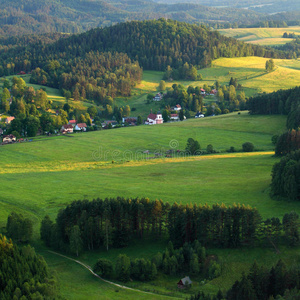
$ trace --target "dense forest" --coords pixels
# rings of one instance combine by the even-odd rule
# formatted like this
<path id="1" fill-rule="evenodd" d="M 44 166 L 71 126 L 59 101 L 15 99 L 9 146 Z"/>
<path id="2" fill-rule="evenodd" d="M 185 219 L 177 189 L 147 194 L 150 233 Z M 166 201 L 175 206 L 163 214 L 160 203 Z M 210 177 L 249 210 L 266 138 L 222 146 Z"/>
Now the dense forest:
<path id="1" fill-rule="evenodd" d="M 270 238 L 278 241 L 283 239 L 292 245 L 299 243 L 299 224 L 296 220 L 289 218 L 289 214 L 283 218 L 283 223 L 277 218 L 262 220 L 257 210 L 248 206 L 234 205 L 228 208 L 224 204 L 211 207 L 207 205 L 184 205 L 175 203 L 171 205 L 160 200 L 151 201 L 146 198 L 127 199 L 119 197 L 114 199 L 95 199 L 91 201 L 75 201 L 59 212 L 55 224 L 47 215 L 43 220 L 41 226 L 41 237 L 47 246 L 66 251 L 70 251 L 77 254 L 83 249 L 89 250 L 104 247 L 108 250 L 111 247 L 126 247 L 132 238 L 142 238 L 150 235 L 155 238 L 167 235 L 177 250 L 186 243 L 194 243 L 197 239 L 203 246 L 232 247 L 238 247 L 242 245 L 254 245 L 258 243 L 269 243 Z"/>
<path id="2" fill-rule="evenodd" d="M 130 20 L 145 20 L 162 18 L 167 18 L 190 23 L 195 23 L 202 22 L 208 24 L 225 24 L 229 26 L 247 25 L 257 23 L 265 20 L 270 21 L 279 17 L 271 15 L 258 13 L 251 9 L 241 9 L 237 7 L 226 7 L 226 5 L 220 8 L 212 7 L 210 3 L 200 3 L 198 0 L 193 3 L 171 3 L 167 4 L 150 1 L 141 1 L 137 0 L 131 1 L 124 0 L 118 1 L 110 0 L 105 2 L 101 1 L 83 0 L 79 1 L 61 0 L 9 0 L 9 7 L 6 0 L 0 0 L 1 9 L 0 10 L 0 36 L 8 36 L 30 34 L 36 34 L 53 32 L 78 33 L 97 27 L 103 27 Z M 283 21 L 298 20 L 293 8 L 292 16 L 287 14 L 280 17 Z"/>
<path id="3" fill-rule="evenodd" d="M 56 279 L 50 276 L 46 262 L 42 257 L 36 254 L 34 249 L 28 245 L 29 246 L 20 247 L 15 244 L 4 236 L 0 234 L 0 299 L 6 300 L 17 299 L 57 299 L 57 284 Z"/>
<path id="4" fill-rule="evenodd" d="M 0 75 L 8 75 L 23 71 L 29 71 L 38 67 L 44 69 L 49 62 L 53 60 L 58 60 L 62 65 L 61 61 L 78 57 L 84 57 L 87 53 L 96 51 L 103 52 L 109 51 L 113 53 L 116 51 L 126 53 L 130 59 L 138 61 L 142 68 L 152 70 L 166 70 L 167 66 L 177 69 L 186 63 L 194 65 L 196 67 L 205 67 L 210 66 L 212 60 L 221 57 L 230 57 L 249 56 L 254 55 L 268 57 L 279 57 L 284 58 L 290 55 L 285 53 L 273 50 L 267 50 L 260 46 L 248 44 L 221 35 L 215 31 L 211 31 L 204 26 L 192 25 L 171 20 L 159 19 L 160 20 L 142 21 L 134 21 L 120 24 L 102 29 L 94 29 L 79 35 L 73 35 L 68 38 L 61 39 L 54 43 L 50 44 L 30 44 L 26 47 L 13 48 L 9 51 L 0 51 Z"/>
<path id="5" fill-rule="evenodd" d="M 227 292 L 219 291 L 217 295 L 213 297 L 206 295 L 202 292 L 200 292 L 196 295 L 190 297 L 189 300 L 238 300 L 242 299 L 253 300 L 264 300 L 271 299 L 286 300 L 299 299 L 300 295 L 300 271 L 299 264 L 296 264 L 289 268 L 286 265 L 282 260 L 279 260 L 275 266 L 268 270 L 265 266 L 259 266 L 255 261 L 247 274 L 243 274 L 241 280 L 237 280 Z"/>

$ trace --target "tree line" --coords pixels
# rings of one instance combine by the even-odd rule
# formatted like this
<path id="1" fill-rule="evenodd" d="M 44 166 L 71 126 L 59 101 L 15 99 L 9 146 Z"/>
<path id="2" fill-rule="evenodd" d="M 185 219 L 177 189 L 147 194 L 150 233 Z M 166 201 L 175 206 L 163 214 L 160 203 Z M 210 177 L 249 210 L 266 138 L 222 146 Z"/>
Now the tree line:
<path id="1" fill-rule="evenodd" d="M 299 264 L 296 264 L 289 268 L 286 265 L 281 259 L 275 265 L 268 269 L 264 266 L 259 266 L 255 261 L 250 269 L 248 274 L 243 274 L 241 279 L 236 281 L 228 291 L 226 292 L 219 291 L 217 295 L 212 297 L 201 292 L 189 298 L 191 300 L 241 300 L 239 299 L 255 300 L 279 299 L 280 300 L 299 299 L 300 295 L 300 271 Z"/>
<path id="2" fill-rule="evenodd" d="M 52 277 L 49 271 L 46 263 L 42 256 L 36 254 L 34 248 L 29 246 L 20 247 L 13 243 L 11 239 L 9 240 L 4 236 L 0 234 L 0 298 L 4 300 L 19 299 L 57 299 L 57 292 L 58 288 L 56 278 Z"/>
<path id="3" fill-rule="evenodd" d="M 181 22 L 171 20 L 159 19 L 160 20 L 139 21 L 135 21 L 119 24 L 101 29 L 99 28 L 88 31 L 79 35 L 73 35 L 68 38 L 61 39 L 54 43 L 46 45 L 31 44 L 26 47 L 13 48 L 10 52 L 0 51 L 0 62 L 3 68 L 4 74 L 13 74 L 17 72 L 41 68 L 49 61 L 54 60 L 59 58 L 64 59 L 69 58 L 82 57 L 87 53 L 95 51 L 104 52 L 122 52 L 127 54 L 130 59 L 137 61 L 143 69 L 165 71 L 168 66 L 177 70 L 186 63 L 197 68 L 210 66 L 212 60 L 221 57 L 260 56 L 274 58 L 285 58 L 286 54 L 282 51 L 270 49 L 266 49 L 260 46 L 248 44 L 221 35 L 216 31 L 210 31 L 206 26 L 192 25 Z"/>
<path id="4" fill-rule="evenodd" d="M 280 161 L 273 166 L 272 171 L 272 175 L 271 192 L 273 196 L 280 196 L 290 200 L 294 200 L 299 201 L 300 199 L 300 150 L 292 152 L 283 157 Z M 300 135 L 299 131 L 295 132 L 298 136 L 298 150 L 300 147 Z"/>
<path id="5" fill-rule="evenodd" d="M 131 278 L 140 281 L 145 281 L 154 280 L 159 273 L 170 275 L 186 274 L 201 275 L 205 278 L 213 279 L 221 274 L 221 268 L 216 259 L 212 259 L 206 255 L 206 250 L 197 240 L 192 244 L 185 243 L 180 249 L 174 249 L 172 242 L 168 243 L 167 247 L 163 253 L 158 252 L 152 259 L 142 258 L 130 259 L 127 255 L 121 254 L 118 257 L 115 263 L 107 259 L 99 259 L 93 268 L 93 271 L 103 278 L 111 279 L 113 278 L 125 282 L 130 280 Z"/>
<path id="6" fill-rule="evenodd" d="M 260 214 L 256 209 L 249 206 L 239 205 L 228 206 L 215 204 L 211 207 L 207 205 L 184 205 L 175 203 L 171 205 L 160 200 L 151 201 L 146 198 L 127 199 L 119 197 L 113 198 L 76 201 L 59 211 L 55 224 L 47 215 L 43 220 L 41 226 L 41 237 L 47 246 L 78 254 L 83 249 L 89 250 L 104 247 L 108 250 L 111 247 L 126 247 L 132 238 L 142 238 L 151 235 L 154 239 L 167 235 L 176 249 L 181 247 L 186 243 L 192 243 L 197 240 L 204 246 L 210 245 L 218 247 L 238 247 L 242 245 L 254 245 L 274 237 L 285 240 L 293 244 L 291 241 L 299 242 L 299 223 L 296 219 L 288 222 L 288 217 L 284 217 L 286 224 L 281 223 L 277 218 L 262 221 Z"/>

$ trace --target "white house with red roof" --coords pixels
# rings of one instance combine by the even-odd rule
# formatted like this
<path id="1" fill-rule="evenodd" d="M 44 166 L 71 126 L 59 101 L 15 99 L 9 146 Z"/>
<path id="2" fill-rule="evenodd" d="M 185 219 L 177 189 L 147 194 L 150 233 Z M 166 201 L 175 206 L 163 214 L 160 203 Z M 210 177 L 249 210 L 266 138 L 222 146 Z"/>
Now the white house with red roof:
<path id="1" fill-rule="evenodd" d="M 145 121 L 145 124 L 148 125 L 162 124 L 163 122 L 162 114 L 159 113 L 157 114 L 150 113 L 147 118 L 147 121 Z"/>
<path id="2" fill-rule="evenodd" d="M 201 89 L 201 95 L 205 95 L 206 93 L 206 92 L 202 87 Z"/>
<path id="3" fill-rule="evenodd" d="M 175 111 L 180 111 L 182 108 L 178 103 L 176 106 L 171 109 Z"/>
<path id="4" fill-rule="evenodd" d="M 75 127 L 74 129 L 78 131 L 86 131 L 87 130 L 87 126 L 86 123 L 78 123 Z"/>
<path id="5" fill-rule="evenodd" d="M 171 114 L 170 116 L 170 120 L 173 121 L 178 121 L 179 119 L 179 118 L 178 114 Z"/>
<path id="6" fill-rule="evenodd" d="M 67 125 L 63 125 L 60 131 L 63 133 L 73 133 L 73 126 L 70 124 L 65 124 Z"/>

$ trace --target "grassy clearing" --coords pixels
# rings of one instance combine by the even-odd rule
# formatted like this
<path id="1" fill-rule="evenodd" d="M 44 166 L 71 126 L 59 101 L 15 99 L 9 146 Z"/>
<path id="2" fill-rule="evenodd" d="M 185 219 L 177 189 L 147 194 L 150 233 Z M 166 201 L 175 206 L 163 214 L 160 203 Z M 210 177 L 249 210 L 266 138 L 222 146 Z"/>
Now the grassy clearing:
<path id="1" fill-rule="evenodd" d="M 268 46 L 282 45 L 288 43 L 294 39 L 281 38 L 285 32 L 290 33 L 295 33 L 296 35 L 300 35 L 300 26 L 294 26 L 286 28 L 245 28 L 227 29 L 223 29 L 219 30 L 220 33 L 226 36 L 238 39 L 239 40 L 250 43 Z"/>
<path id="2" fill-rule="evenodd" d="M 250 96 L 259 92 L 272 92 L 281 89 L 287 89 L 299 85 L 300 78 L 300 74 L 299 70 L 300 66 L 300 61 L 296 60 L 286 60 L 276 59 L 274 60 L 276 68 L 273 72 L 267 73 L 265 70 L 265 66 L 266 58 L 254 57 L 242 57 L 238 58 L 221 58 L 214 61 L 212 67 L 204 69 L 199 71 L 202 75 L 204 79 L 203 83 L 205 82 L 211 85 L 217 80 L 222 84 L 228 84 L 231 77 L 239 79 L 237 80 L 243 87 L 247 96 Z M 283 82 L 282 78 L 286 79 Z"/>

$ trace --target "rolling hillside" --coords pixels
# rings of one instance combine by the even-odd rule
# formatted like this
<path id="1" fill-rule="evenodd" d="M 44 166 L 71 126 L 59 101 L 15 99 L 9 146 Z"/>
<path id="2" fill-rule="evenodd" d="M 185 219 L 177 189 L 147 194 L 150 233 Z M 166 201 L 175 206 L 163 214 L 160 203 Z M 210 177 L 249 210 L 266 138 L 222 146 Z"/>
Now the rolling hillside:
<path id="1" fill-rule="evenodd" d="M 284 38 L 282 37 L 285 32 L 290 33 L 295 33 L 296 35 L 300 35 L 300 26 L 292 26 L 285 28 L 245 28 L 227 29 L 223 29 L 219 30 L 220 33 L 226 36 L 238 39 L 238 40 L 253 44 L 257 44 L 265 46 L 270 46 L 283 45 L 287 43 L 292 41 L 294 39 L 288 38 Z"/>

